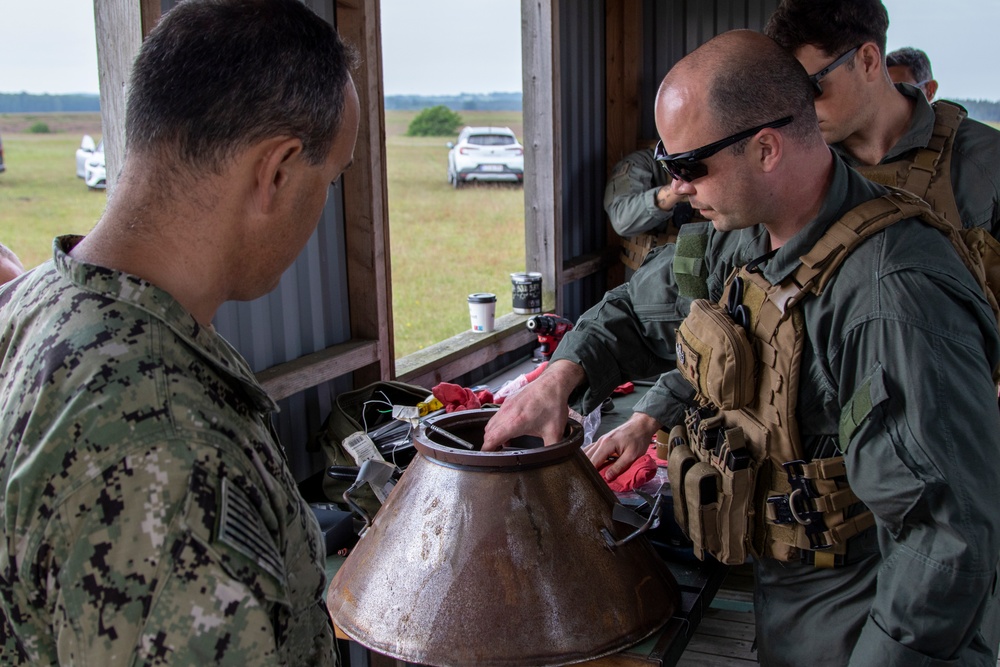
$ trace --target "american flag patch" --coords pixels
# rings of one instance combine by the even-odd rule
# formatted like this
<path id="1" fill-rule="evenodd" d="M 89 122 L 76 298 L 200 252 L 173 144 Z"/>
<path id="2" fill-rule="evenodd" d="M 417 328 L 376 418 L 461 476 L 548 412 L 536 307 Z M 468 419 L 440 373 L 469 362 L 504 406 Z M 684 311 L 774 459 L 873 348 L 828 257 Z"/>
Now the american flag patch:
<path id="1" fill-rule="evenodd" d="M 279 581 L 285 581 L 283 562 L 277 547 L 258 511 L 244 491 L 224 478 L 221 485 L 222 497 L 220 523 L 218 540 L 250 558 Z"/>

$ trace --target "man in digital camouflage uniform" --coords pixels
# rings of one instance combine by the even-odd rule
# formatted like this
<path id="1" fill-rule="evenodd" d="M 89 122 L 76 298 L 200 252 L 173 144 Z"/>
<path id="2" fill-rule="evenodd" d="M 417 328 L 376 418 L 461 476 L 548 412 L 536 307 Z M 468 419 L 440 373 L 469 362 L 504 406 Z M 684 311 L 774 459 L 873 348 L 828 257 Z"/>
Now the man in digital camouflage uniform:
<path id="1" fill-rule="evenodd" d="M 910 157 L 914 150 L 931 144 L 935 122 L 935 113 L 921 90 L 908 84 L 893 84 L 886 69 L 885 52 L 889 17 L 880 0 L 783 0 L 768 22 L 765 32 L 795 56 L 818 85 L 815 102 L 821 130 L 826 141 L 852 167 L 897 163 Z M 965 228 L 981 227 L 1000 240 L 1000 131 L 966 117 L 958 126 L 950 156 L 950 178 L 961 223 Z"/>
<path id="2" fill-rule="evenodd" d="M 330 188 L 352 160 L 360 108 L 349 70 L 353 58 L 332 28 L 297 0 L 191 0 L 166 13 L 144 44 L 132 71 L 126 119 L 127 157 L 106 211 L 89 236 L 55 238 L 52 260 L 0 290 L 0 519 L 0 665 L 335 665 L 338 657 L 325 605 L 324 551 L 316 520 L 298 492 L 269 419 L 275 407 L 239 354 L 210 325 L 217 308 L 228 299 L 250 300 L 271 290 L 313 232 Z"/>
<path id="3" fill-rule="evenodd" d="M 1000 337 L 990 305 L 943 233 L 915 219 L 904 219 L 875 234 L 850 253 L 821 294 L 803 300 L 804 342 L 798 386 L 798 430 L 808 459 L 843 452 L 850 487 L 875 516 L 875 529 L 849 545 L 843 564 L 829 569 L 802 562 L 755 559 L 755 609 L 760 663 L 769 666 L 866 665 L 996 665 L 996 645 L 988 646 L 977 629 L 995 591 L 994 569 L 1000 554 L 1000 515 L 995 511 L 1000 473 L 1000 421 L 991 371 L 1000 360 Z M 565 336 L 544 374 L 506 403 L 487 426 L 484 449 L 491 451 L 518 434 L 535 434 L 551 444 L 561 438 L 570 399 L 584 412 L 595 408 L 621 381 L 665 372 L 629 420 L 592 445 L 587 454 L 596 465 L 616 455 L 625 466 L 644 451 L 656 430 L 679 423 L 695 392 L 675 369 L 675 333 L 696 295 L 720 300 L 724 280 L 733 268 L 757 260 L 765 279 L 776 285 L 802 266 L 801 258 L 848 209 L 881 196 L 885 189 L 859 176 L 827 147 L 817 127 L 810 83 L 804 70 L 777 45 L 758 33 L 736 30 L 713 39 L 678 63 L 666 77 L 657 96 L 656 121 L 671 168 L 685 170 L 688 179 L 673 183 L 711 223 L 685 225 L 676 244 L 657 249 L 629 283 L 612 290 Z M 724 148 L 681 155 L 742 133 L 748 138 Z"/>
<path id="4" fill-rule="evenodd" d="M 664 231 L 669 221 L 673 219 L 682 224 L 690 220 L 691 209 L 685 198 L 674 193 L 670 187 L 671 177 L 657 165 L 653 157 L 653 150 L 649 148 L 635 151 L 627 155 L 615 165 L 605 189 L 604 208 L 616 232 L 623 237 L 629 237 L 644 233 Z"/>

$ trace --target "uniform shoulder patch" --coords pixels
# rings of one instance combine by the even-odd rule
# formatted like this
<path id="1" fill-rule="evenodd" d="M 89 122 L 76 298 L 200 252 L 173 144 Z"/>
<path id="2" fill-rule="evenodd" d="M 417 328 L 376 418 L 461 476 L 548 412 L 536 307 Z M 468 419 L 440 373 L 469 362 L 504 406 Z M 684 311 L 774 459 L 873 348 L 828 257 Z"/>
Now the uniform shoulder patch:
<path id="1" fill-rule="evenodd" d="M 838 445 L 842 453 L 847 451 L 852 437 L 859 427 L 868 417 L 876 406 L 888 399 L 888 395 L 885 387 L 884 368 L 877 364 L 870 374 L 858 387 L 841 414 Z"/>
<path id="2" fill-rule="evenodd" d="M 221 484 L 221 502 L 218 534 L 217 539 L 234 550 L 256 562 L 258 566 L 273 576 L 279 581 L 284 581 L 284 569 L 279 550 L 254 504 L 244 491 L 228 479 L 223 478 Z"/>

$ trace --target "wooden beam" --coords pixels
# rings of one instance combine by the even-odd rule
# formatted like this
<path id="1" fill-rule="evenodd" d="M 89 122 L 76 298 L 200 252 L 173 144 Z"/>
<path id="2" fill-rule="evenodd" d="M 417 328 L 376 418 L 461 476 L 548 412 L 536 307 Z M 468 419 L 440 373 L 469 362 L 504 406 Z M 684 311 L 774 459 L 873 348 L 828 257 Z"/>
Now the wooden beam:
<path id="1" fill-rule="evenodd" d="M 560 276 L 560 284 L 564 285 L 613 267 L 622 265 L 620 259 L 621 251 L 619 245 L 615 244 L 602 249 L 598 252 L 582 255 L 564 263 Z"/>
<path id="2" fill-rule="evenodd" d="M 642 39 L 643 8 L 641 0 L 606 0 L 605 60 L 606 64 L 606 137 L 607 171 L 609 178 L 613 168 L 622 158 L 639 147 L 641 120 L 641 93 L 640 88 L 643 76 Z M 624 266 L 620 261 L 608 265 L 607 281 L 609 286 L 619 285 L 624 279 Z M 621 239 L 608 221 L 606 228 L 607 246 L 617 248 L 621 245 Z"/>
<path id="3" fill-rule="evenodd" d="M 162 13 L 162 9 L 161 0 L 140 0 L 141 31 L 143 41 L 146 38 L 158 22 Z"/>
<path id="4" fill-rule="evenodd" d="M 355 385 L 360 386 L 382 379 L 389 379 L 394 375 L 391 300 L 388 203 L 385 162 L 384 94 L 382 84 L 380 0 L 337 0 L 336 5 L 336 26 L 341 37 L 358 51 L 361 65 L 352 73 L 360 101 L 361 117 L 353 167 L 343 175 L 347 269 L 352 338 L 378 340 L 377 361 L 355 373 Z"/>
<path id="5" fill-rule="evenodd" d="M 501 355 L 527 345 L 538 338 L 524 324 L 531 316 L 515 314 L 508 314 L 496 319 L 495 331 L 488 333 L 466 332 L 408 356 L 397 362 L 397 379 L 430 388 L 443 381 L 449 381 L 484 365 Z"/>
<path id="6" fill-rule="evenodd" d="M 272 398 L 277 401 L 377 362 L 379 346 L 377 341 L 363 340 L 353 340 L 299 358 L 290 362 L 279 364 L 256 374 L 257 379 Z"/>
<path id="7" fill-rule="evenodd" d="M 124 160 L 125 138 L 125 111 L 127 92 L 127 85 L 132 63 L 138 53 L 142 40 L 142 21 L 140 5 L 136 0 L 94 0 L 95 25 L 98 61 L 104 148 L 107 176 L 107 191 L 110 196 L 113 191 Z"/>
<path id="8" fill-rule="evenodd" d="M 526 264 L 528 270 L 543 274 L 543 310 L 547 312 L 561 312 L 558 273 L 562 263 L 562 181 L 560 124 L 561 120 L 558 30 L 559 0 L 521 0 L 524 139 L 525 151 L 525 174 L 524 185 Z"/>

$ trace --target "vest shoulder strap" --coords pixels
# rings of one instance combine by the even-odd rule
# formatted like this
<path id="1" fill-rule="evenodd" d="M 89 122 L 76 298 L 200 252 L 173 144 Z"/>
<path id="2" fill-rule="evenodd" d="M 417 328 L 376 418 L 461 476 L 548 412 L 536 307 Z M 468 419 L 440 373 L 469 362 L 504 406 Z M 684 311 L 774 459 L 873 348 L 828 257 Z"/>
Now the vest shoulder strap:
<path id="1" fill-rule="evenodd" d="M 801 264 L 791 275 L 798 288 L 794 296 L 788 300 L 786 308 L 802 298 L 807 293 L 820 294 L 848 255 L 862 242 L 872 235 L 903 219 L 916 218 L 942 232 L 950 241 L 963 263 L 975 279 L 991 308 L 1000 329 L 1000 244 L 987 233 L 977 228 L 966 230 L 955 226 L 930 208 L 927 204 L 906 191 L 890 188 L 887 194 L 859 205 L 833 224 L 806 255 L 801 258 Z M 1000 368 L 994 370 L 994 379 L 1000 379 Z"/>
<path id="2" fill-rule="evenodd" d="M 851 210 L 839 220 L 833 223 L 808 253 L 801 258 L 801 264 L 793 274 L 794 279 L 802 288 L 802 293 L 809 292 L 820 294 L 848 255 L 863 241 L 874 234 L 905 218 L 929 216 L 931 225 L 940 228 L 946 228 L 950 226 L 933 213 L 925 203 L 907 192 L 891 188 L 888 194 L 865 202 Z"/>
<path id="3" fill-rule="evenodd" d="M 857 171 L 871 180 L 886 186 L 897 186 L 927 201 L 933 209 L 957 228 L 962 228 L 951 179 L 951 161 L 952 149 L 958 128 L 968 114 L 962 106 L 948 101 L 940 100 L 932 104 L 935 115 L 935 121 L 930 140 L 925 147 L 917 148 L 910 152 L 907 158 L 884 164 L 858 167 Z"/>

